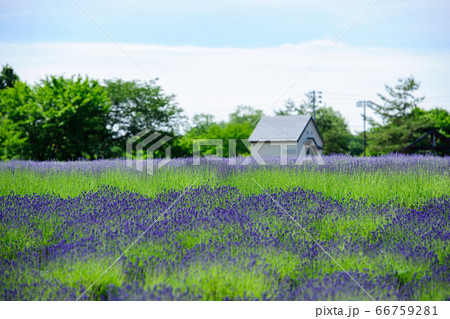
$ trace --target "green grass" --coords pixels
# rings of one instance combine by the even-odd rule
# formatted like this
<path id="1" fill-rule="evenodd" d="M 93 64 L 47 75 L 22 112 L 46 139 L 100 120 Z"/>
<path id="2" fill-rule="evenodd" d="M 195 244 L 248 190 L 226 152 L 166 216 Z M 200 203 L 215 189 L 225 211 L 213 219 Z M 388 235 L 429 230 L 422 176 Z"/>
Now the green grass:
<path id="1" fill-rule="evenodd" d="M 101 278 L 100 275 L 112 264 L 114 260 L 110 258 L 110 259 L 103 258 L 103 259 L 96 258 L 87 260 L 77 261 L 68 264 L 67 261 L 59 261 L 53 262 L 44 269 L 41 273 L 42 276 L 47 279 L 54 279 L 59 281 L 70 287 L 77 288 L 82 285 L 86 288 L 97 280 L 96 285 L 110 285 L 121 286 L 124 279 L 124 275 L 120 267 L 111 267 Z"/>
<path id="2" fill-rule="evenodd" d="M 241 267 L 234 266 L 231 264 L 226 265 L 222 264 L 210 263 L 205 264 L 195 263 L 188 267 L 175 271 L 168 270 L 148 273 L 145 280 L 144 287 L 148 289 L 158 285 L 164 284 L 183 291 L 188 289 L 196 294 L 202 294 L 202 300 L 223 300 L 225 297 L 234 298 L 242 296 L 251 292 L 259 299 L 262 293 L 270 287 L 270 283 L 266 276 L 260 272 L 254 271 L 247 271 L 243 272 Z"/>
<path id="3" fill-rule="evenodd" d="M 445 178 L 440 174 L 424 170 L 420 171 L 395 172 L 389 171 L 357 172 L 353 173 L 307 170 L 274 169 L 272 170 L 259 170 L 249 171 L 241 175 L 235 175 L 227 179 L 228 183 L 249 194 L 261 193 L 261 189 L 253 180 L 257 181 L 263 188 L 270 189 L 280 188 L 284 190 L 295 187 L 300 187 L 320 192 L 324 195 L 338 200 L 344 198 L 369 198 L 369 203 L 383 203 L 392 200 L 407 204 L 418 204 L 430 198 L 450 194 L 450 178 Z"/>
<path id="4" fill-rule="evenodd" d="M 263 246 L 249 248 L 232 246 L 229 251 L 232 257 L 241 258 L 239 264 L 220 259 L 216 262 L 191 262 L 181 268 L 173 267 L 155 269 L 144 262 L 152 258 L 166 260 L 170 266 L 199 244 L 211 245 L 211 250 L 230 241 L 238 242 L 245 239 L 240 224 L 226 224 L 216 228 L 180 229 L 163 240 L 150 242 L 142 240 L 128 251 L 123 258 L 98 280 L 89 292 L 90 299 L 99 300 L 106 296 L 108 289 L 130 283 L 139 282 L 145 290 L 158 286 L 169 286 L 180 291 L 188 291 L 201 294 L 203 300 L 220 300 L 226 298 L 239 298 L 251 292 L 256 298 L 278 286 L 277 277 L 302 281 L 306 278 L 318 278 L 344 270 L 368 273 L 374 276 L 387 275 L 398 277 L 399 283 L 408 283 L 424 277 L 432 267 L 429 260 L 411 260 L 401 255 L 380 251 L 372 256 L 346 251 L 345 242 L 359 239 L 371 241 L 374 232 L 389 224 L 395 216 L 373 213 L 363 209 L 344 214 L 330 210 L 314 220 L 307 213 L 299 216 L 298 222 L 309 231 L 312 237 L 326 246 L 328 241 L 343 242 L 331 254 L 342 267 L 331 261 L 328 255 L 321 252 L 314 258 L 305 258 L 297 251 L 270 250 Z M 234 186 L 244 195 L 261 194 L 264 190 L 289 189 L 296 187 L 318 191 L 324 195 L 339 201 L 352 199 L 367 198 L 367 204 L 392 202 L 409 206 L 418 206 L 428 199 L 450 194 L 450 179 L 430 170 L 420 169 L 401 172 L 385 170 L 349 172 L 291 168 L 261 168 L 223 176 L 213 169 L 185 168 L 163 169 L 152 176 L 130 170 L 111 169 L 93 173 L 79 171 L 39 172 L 23 169 L 11 170 L 0 170 L 0 195 L 17 194 L 55 194 L 65 197 L 74 197 L 86 191 L 95 190 L 104 185 L 108 185 L 154 197 L 170 189 L 182 190 L 198 179 L 195 185 Z M 7 280 L 13 288 L 17 281 L 29 281 L 38 272 L 44 281 L 58 282 L 75 289 L 80 293 L 98 278 L 121 252 L 118 246 L 115 254 L 88 256 L 82 260 L 55 259 L 39 265 L 36 269 L 17 272 Z M 27 227 L 20 225 L 0 225 L 0 257 L 13 259 L 16 253 L 32 248 L 45 253 L 45 247 L 54 244 L 53 233 L 61 222 L 54 217 L 34 216 Z M 313 240 L 288 218 L 283 219 L 273 211 L 261 211 L 254 214 L 253 226 L 255 230 L 268 232 L 284 242 L 307 246 Z M 394 243 L 408 240 L 417 245 L 424 246 L 437 254 L 439 265 L 448 262 L 450 247 L 447 242 L 440 239 L 425 239 L 414 236 L 414 231 L 407 233 L 386 232 L 382 234 L 384 240 Z M 414 299 L 423 300 L 442 300 L 448 297 L 448 286 L 441 282 L 423 283 Z M 224 196 L 220 200 L 204 202 L 211 209 L 224 206 L 226 200 L 233 201 L 237 199 Z M 242 262 L 251 254 L 257 255 L 255 267 L 245 268 Z M 85 228 L 80 228 L 66 238 L 69 242 L 84 236 Z M 314 202 L 301 203 L 303 210 L 316 209 Z M 337 299 L 361 299 L 361 296 L 342 296 Z M 264 274 L 261 269 L 278 275 L 272 278 Z M 126 263 L 136 264 L 136 274 L 129 270 L 135 269 Z"/>
<path id="5" fill-rule="evenodd" d="M 356 239 L 358 238 L 365 239 L 363 238 L 372 239 L 372 232 L 376 231 L 380 227 L 387 224 L 390 220 L 390 218 L 378 215 L 374 216 L 368 215 L 362 215 L 355 218 L 343 217 L 332 215 L 327 215 L 319 221 L 314 223 L 310 228 L 314 230 L 312 234 L 315 239 L 319 241 L 327 241 L 339 237 L 343 239 Z"/>
<path id="6" fill-rule="evenodd" d="M 430 266 L 428 261 L 411 261 L 400 255 L 386 254 L 379 254 L 375 256 L 365 256 L 361 254 L 341 254 L 335 258 L 337 263 L 331 262 L 328 256 L 322 253 L 314 259 L 304 258 L 294 253 L 257 248 L 252 252 L 258 254 L 258 262 L 251 268 L 243 270 L 242 265 L 237 265 L 231 262 L 203 263 L 195 262 L 180 269 L 174 268 L 156 269 L 143 265 L 142 261 L 151 256 L 163 258 L 169 257 L 163 245 L 145 242 L 133 247 L 126 255 L 128 260 L 133 263 L 137 261 L 139 276 L 132 276 L 124 271 L 122 261 L 116 264 L 100 278 L 99 277 L 112 263 L 114 259 L 98 258 L 67 263 L 67 260 L 49 262 L 40 272 L 41 277 L 50 281 L 58 281 L 69 287 L 78 289 L 78 295 L 82 293 L 89 285 L 95 282 L 88 294 L 93 300 L 100 300 L 102 294 L 106 294 L 107 287 L 120 287 L 126 283 L 139 282 L 144 289 L 151 289 L 156 286 L 169 286 L 176 290 L 183 292 L 189 291 L 202 296 L 202 300 L 222 300 L 226 298 L 239 298 L 246 294 L 251 294 L 260 299 L 263 293 L 277 287 L 278 279 L 288 277 L 295 281 L 301 281 L 305 278 L 320 278 L 343 270 L 337 264 L 341 265 L 346 271 L 363 271 L 374 276 L 382 274 L 390 274 L 397 277 L 400 283 L 404 283 L 421 278 L 426 275 Z M 417 293 L 416 300 L 436 300 L 436 296 L 441 296 L 441 300 L 446 298 L 448 291 L 446 286 L 439 282 L 434 285 L 424 285 Z M 261 272 L 261 267 L 279 276 L 268 277 Z M 339 296 L 344 300 L 352 299 L 352 296 Z M 243 251 L 236 251 L 236 255 L 242 255 Z M 353 299 L 361 299 L 360 296 Z"/>
<path id="7" fill-rule="evenodd" d="M 0 186 L 0 195 L 7 195 L 12 191 L 17 194 L 57 194 L 64 198 L 77 196 L 83 192 L 97 189 L 104 185 L 108 185 L 117 187 L 123 190 L 128 190 L 141 193 L 143 195 L 154 196 L 166 190 L 173 189 L 183 189 L 193 183 L 197 177 L 192 170 L 181 169 L 176 171 L 170 170 L 162 170 L 157 175 L 153 176 L 138 172 L 115 169 L 92 173 L 77 171 L 63 171 L 59 172 L 51 171 L 43 173 L 25 169 L 18 169 L 13 172 L 10 171 L 0 170 L 0 178 L 2 182 Z M 207 179 L 207 175 L 203 173 L 202 177 Z M 211 174 L 212 179 L 215 174 Z"/>
<path id="8" fill-rule="evenodd" d="M 124 190 L 128 190 L 152 197 L 168 189 L 175 189 L 180 190 L 191 185 L 197 180 L 196 185 L 222 186 L 227 185 L 238 187 L 244 194 L 258 194 L 264 192 L 258 184 L 267 189 L 281 188 L 285 190 L 296 187 L 322 192 L 325 196 L 337 199 L 348 198 L 368 198 L 368 203 L 384 203 L 391 200 L 408 205 L 417 205 L 428 199 L 450 194 L 450 178 L 444 178 L 441 174 L 424 169 L 414 170 L 403 172 L 381 170 L 369 172 L 320 171 L 311 169 L 282 168 L 278 169 L 274 168 L 263 168 L 222 176 L 212 169 L 190 168 L 162 169 L 152 176 L 138 172 L 126 170 L 114 169 L 93 173 L 74 171 L 51 172 L 41 173 L 24 169 L 18 169 L 13 172 L 6 170 L 0 170 L 0 195 L 6 195 L 12 192 L 19 194 L 57 194 L 63 197 L 74 197 L 85 191 L 95 190 L 104 185 L 114 186 Z"/>
<path id="9" fill-rule="evenodd" d="M 0 257 L 13 259 L 17 253 L 26 249 L 31 248 L 42 249 L 57 242 L 53 239 L 53 234 L 58 223 L 56 221 L 35 217 L 31 223 L 27 226 L 0 225 Z"/>

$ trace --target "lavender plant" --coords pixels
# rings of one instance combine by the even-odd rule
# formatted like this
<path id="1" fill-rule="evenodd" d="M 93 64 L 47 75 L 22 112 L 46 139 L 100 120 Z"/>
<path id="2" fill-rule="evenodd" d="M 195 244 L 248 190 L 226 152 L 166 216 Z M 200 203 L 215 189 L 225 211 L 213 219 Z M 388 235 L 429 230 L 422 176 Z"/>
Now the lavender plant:
<path id="1" fill-rule="evenodd" d="M 377 204 L 367 198 L 333 198 L 316 191 L 295 187 L 289 189 L 273 188 L 252 195 L 238 187 L 205 184 L 186 189 L 164 190 L 152 196 L 108 185 L 73 196 L 63 197 L 57 194 L 8 194 L 0 197 L 0 299 L 5 300 L 101 300 L 371 300 L 446 300 L 450 298 L 449 283 L 450 198 L 446 195 L 428 199 L 412 208 L 397 199 Z M 86 167 L 95 169 L 93 175 L 114 169 L 107 165 L 119 162 L 77 163 L 66 164 L 46 163 L 46 169 L 35 163 L 8 163 L 2 168 L 15 175 L 15 170 L 30 169 L 38 174 L 52 174 L 47 170 L 65 170 L 86 173 Z M 432 165 L 429 157 L 424 162 L 410 162 L 436 174 L 447 173 L 446 160 L 438 159 Z M 411 171 L 400 159 L 390 170 Z M 335 165 L 319 169 L 331 174 L 343 171 Z M 258 172 L 258 167 L 232 168 L 243 173 Z M 359 173 L 374 169 L 358 162 L 355 169 Z M 124 256 L 99 278 L 102 273 L 124 252 Z M 374 171 L 388 169 L 381 164 Z M 216 175 L 218 170 L 204 165 Z M 192 169 L 182 165 L 176 169 Z"/>

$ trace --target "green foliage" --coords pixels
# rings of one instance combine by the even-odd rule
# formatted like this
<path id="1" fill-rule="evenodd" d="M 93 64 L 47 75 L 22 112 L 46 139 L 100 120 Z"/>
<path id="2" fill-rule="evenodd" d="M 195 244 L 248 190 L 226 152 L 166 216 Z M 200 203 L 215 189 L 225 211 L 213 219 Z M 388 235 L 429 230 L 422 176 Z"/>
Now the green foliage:
<path id="1" fill-rule="evenodd" d="M 205 134 L 207 133 L 209 128 L 214 124 L 215 124 L 215 117 L 211 114 L 206 114 L 200 113 L 202 114 L 198 114 L 194 115 L 193 119 L 194 119 L 196 125 L 191 130 L 191 131 L 196 133 L 197 134 Z"/>
<path id="2" fill-rule="evenodd" d="M 106 87 L 102 87 L 98 82 L 87 78 L 75 77 L 68 78 L 48 76 L 32 89 L 24 82 L 16 81 L 14 87 L 10 86 L 0 91 L 0 159 L 33 159 L 37 160 L 52 159 L 64 160 L 82 158 L 119 157 L 125 155 L 125 140 L 144 129 L 163 132 L 173 136 L 177 131 L 182 110 L 173 103 L 174 96 L 166 96 L 154 82 L 142 83 L 135 81 L 126 82 L 121 80 L 106 81 Z"/>
<path id="3" fill-rule="evenodd" d="M 8 87 L 0 91 L 0 157 L 2 160 L 11 159 L 25 159 L 32 158 L 31 142 L 30 138 L 36 137 L 39 132 L 39 123 L 43 121 L 42 114 L 36 101 L 35 91 L 25 83 L 17 81 L 14 87 Z"/>
<path id="4" fill-rule="evenodd" d="M 372 125 L 379 126 L 383 124 L 387 125 L 391 124 L 396 125 L 401 125 L 405 122 L 406 116 L 410 115 L 413 109 L 417 108 L 418 104 L 424 100 L 424 96 L 419 98 L 414 97 L 413 92 L 419 89 L 420 85 L 412 76 L 405 79 L 399 79 L 397 85 L 393 87 L 385 85 L 385 89 L 388 94 L 388 97 L 378 93 L 378 97 L 382 100 L 382 104 L 378 104 L 372 103 L 370 106 L 381 119 L 382 123 L 377 123 L 373 118 L 369 118 Z"/>
<path id="5" fill-rule="evenodd" d="M 19 129 L 17 124 L 13 122 L 6 116 L 4 116 L 1 121 L 0 128 L 0 147 L 1 153 L 0 158 L 1 160 L 14 159 L 24 158 L 24 156 L 21 156 L 22 152 L 26 149 L 25 145 L 27 145 L 27 138 L 23 137 L 23 133 Z"/>
<path id="6" fill-rule="evenodd" d="M 255 109 L 249 106 L 248 106 L 241 105 L 237 107 L 236 111 L 230 114 L 229 119 L 229 123 L 232 124 L 242 124 L 246 123 L 255 126 L 259 120 L 263 115 L 263 111 Z"/>
<path id="7" fill-rule="evenodd" d="M 277 115 L 296 115 L 294 114 L 303 115 L 310 113 L 311 110 L 312 112 L 312 102 L 310 101 L 310 97 L 307 93 L 306 98 L 307 96 L 307 101 L 304 101 L 298 104 L 298 105 L 291 99 L 286 100 L 286 101 L 283 108 L 275 111 L 276 116 Z"/>
<path id="8" fill-rule="evenodd" d="M 40 160 L 52 158 L 60 160 L 75 159 L 83 157 L 90 159 L 94 159 L 103 155 L 104 149 L 103 141 L 109 137 L 106 128 L 107 120 L 110 104 L 105 91 L 96 80 L 83 79 L 79 76 L 75 78 L 67 78 L 51 76 L 43 80 L 36 90 L 36 100 L 43 120 L 39 124 L 38 136 L 30 136 L 33 158 Z"/>
<path id="9" fill-rule="evenodd" d="M 82 157 L 93 159 L 103 155 L 103 142 L 107 137 L 106 125 L 109 108 L 109 101 L 103 88 L 95 81 L 79 77 L 66 79 L 62 77 L 55 77 L 51 76 L 41 81 L 39 85 L 33 88 L 22 82 L 15 82 L 15 86 L 0 91 L 0 115 L 2 119 L 0 126 L 0 143 L 2 159 L 10 159 L 14 158 L 42 160 L 47 159 L 56 159 L 60 160 L 75 159 Z"/>
<path id="10" fill-rule="evenodd" d="M 0 77 L 0 155 L 0 159 L 33 159 L 37 160 L 52 159 L 64 160 L 82 158 L 93 159 L 100 158 L 121 157 L 125 155 L 125 143 L 127 139 L 145 129 L 163 132 L 167 135 L 175 136 L 182 120 L 181 110 L 174 102 L 174 95 L 165 95 L 161 88 L 153 81 L 143 83 L 136 81 L 108 80 L 104 88 L 97 81 L 86 78 L 76 77 L 67 78 L 52 76 L 47 77 L 31 88 L 26 83 L 20 82 L 10 67 L 5 66 Z M 174 157 L 183 155 L 174 138 L 171 143 L 175 146 L 173 152 Z"/>
<path id="11" fill-rule="evenodd" d="M 166 95 L 160 86 L 153 79 L 147 82 L 133 81 L 125 81 L 118 79 L 104 81 L 108 97 L 111 102 L 111 108 L 108 117 L 108 128 L 111 134 L 107 143 L 109 150 L 107 157 L 121 157 L 125 156 L 125 149 L 126 141 L 140 132 L 144 130 L 148 130 L 152 132 L 160 132 L 173 138 L 168 143 L 172 148 L 172 156 L 181 156 L 183 155 L 178 142 L 174 137 L 178 132 L 183 120 L 182 111 L 174 101 L 175 95 Z M 159 157 L 164 156 L 164 152 L 157 150 L 154 156 Z"/>
<path id="12" fill-rule="evenodd" d="M 443 134 L 450 137 L 450 112 L 446 110 L 438 108 L 434 108 L 428 111 L 420 109 L 421 108 L 417 108 L 412 111 L 415 113 L 415 117 L 421 119 L 422 125 L 424 130 L 428 130 L 430 128 L 437 128 Z"/>
<path id="13" fill-rule="evenodd" d="M 364 136 L 363 132 L 360 132 L 359 134 L 353 135 L 350 136 L 348 142 L 348 147 L 350 155 L 354 156 L 358 156 L 363 155 L 364 147 Z"/>
<path id="14" fill-rule="evenodd" d="M 7 89 L 5 88 L 11 87 L 9 88 L 14 87 L 15 82 L 19 81 L 19 78 L 12 68 L 7 63 L 2 69 L 0 76 L 0 90 Z"/>
<path id="15" fill-rule="evenodd" d="M 109 185 L 150 196 L 154 196 L 168 189 L 183 189 L 198 179 L 196 185 L 224 186 L 228 185 L 239 188 L 244 194 L 259 194 L 264 192 L 253 180 L 257 180 L 263 188 L 270 189 L 280 188 L 285 189 L 297 187 L 319 191 L 324 195 L 336 198 L 368 198 L 368 202 L 383 203 L 396 198 L 400 202 L 412 206 L 419 204 L 429 198 L 438 197 L 450 193 L 450 179 L 442 178 L 442 174 L 431 172 L 426 169 L 416 169 L 401 173 L 387 170 L 383 171 L 349 173 L 345 170 L 333 172 L 321 171 L 305 168 L 291 168 L 279 169 L 271 168 L 238 172 L 222 177 L 219 172 L 210 167 L 202 168 L 183 167 L 181 168 L 169 168 L 156 171 L 155 175 L 151 176 L 145 173 L 121 169 L 112 169 L 94 174 L 88 174 L 76 170 L 70 171 L 39 173 L 30 170 L 20 169 L 14 171 L 6 170 L 0 170 L 0 179 L 2 183 L 0 190 L 0 196 L 8 195 L 12 191 L 18 194 L 58 194 L 64 197 L 74 197 L 85 191 L 99 188 L 103 185 Z"/>
<path id="16" fill-rule="evenodd" d="M 111 101 L 111 111 L 109 115 L 109 125 L 114 126 L 118 132 L 123 131 L 127 137 L 135 135 L 145 129 L 156 131 L 164 130 L 171 131 L 174 129 L 170 124 L 180 112 L 177 106 L 173 103 L 174 97 L 173 95 L 166 96 L 158 85 L 152 80 L 148 82 L 130 81 L 119 80 L 104 80 L 108 96 Z"/>
<path id="17" fill-rule="evenodd" d="M 414 108 L 411 113 L 403 117 L 403 123 L 400 125 L 390 124 L 373 128 L 368 134 L 369 143 L 368 148 L 369 154 L 373 155 L 394 152 L 401 152 L 407 145 L 428 132 L 433 128 L 437 128 L 443 135 L 450 136 L 450 113 L 445 110 L 436 108 L 429 111 L 423 110 L 419 108 Z"/>
<path id="18" fill-rule="evenodd" d="M 103 86 L 96 81 L 78 76 L 69 78 L 49 76 L 32 87 L 21 81 L 10 66 L 5 65 L 0 76 L 0 159 L 65 160 L 83 158 L 91 159 L 124 157 L 126 153 L 126 141 L 142 131 L 159 132 L 171 138 L 165 146 L 171 146 L 171 157 L 193 156 L 193 139 L 217 139 L 224 143 L 220 151 L 214 146 L 201 146 L 201 155 L 212 155 L 219 154 L 223 156 L 248 155 L 250 150 L 241 140 L 248 139 L 263 112 L 248 106 L 239 105 L 226 121 L 216 122 L 212 114 L 198 114 L 194 116 L 195 125 L 188 127 L 181 109 L 175 101 L 175 96 L 166 94 L 154 79 L 147 82 L 115 80 L 105 80 Z M 424 98 L 416 98 L 413 94 L 421 85 L 412 78 L 400 79 L 395 87 L 386 86 L 387 96 L 379 95 L 382 103 L 372 105 L 379 121 L 369 118 L 372 128 L 367 135 L 368 139 L 367 154 L 372 155 L 402 151 L 404 147 L 433 128 L 437 128 L 444 135 L 450 135 L 450 113 L 442 109 L 422 110 L 417 106 Z M 324 141 L 324 154 L 341 153 L 362 155 L 363 139 L 361 135 L 352 135 L 342 115 L 330 107 L 323 106 L 316 109 L 316 124 Z M 313 114 L 311 97 L 307 95 L 307 99 L 299 104 L 287 99 L 284 108 L 274 112 L 278 115 L 301 114 Z M 153 157 L 164 157 L 164 147 L 155 151 Z"/>
<path id="19" fill-rule="evenodd" d="M 248 106 L 238 106 L 235 112 L 231 113 L 228 122 L 222 122 L 218 123 L 214 121 L 214 116 L 210 114 L 199 114 L 194 117 L 195 125 L 189 129 L 181 139 L 180 144 L 185 154 L 191 156 L 193 155 L 193 139 L 220 139 L 223 143 L 222 152 L 222 156 L 243 155 L 249 155 L 249 149 L 241 140 L 248 139 L 259 119 L 262 115 L 262 111 Z M 216 155 L 216 146 L 202 146 L 200 150 L 202 155 Z M 230 139 L 235 141 L 236 152 L 230 148 Z"/>
<path id="20" fill-rule="evenodd" d="M 349 150 L 349 141 L 351 137 L 351 134 L 343 117 L 338 111 L 334 111 L 331 107 L 321 107 L 316 110 L 316 124 L 324 140 L 324 154 L 341 153 L 347 153 Z"/>
<path id="21" fill-rule="evenodd" d="M 432 129 L 436 128 L 446 135 L 450 134 L 450 115 L 448 111 L 436 108 L 429 111 L 422 110 L 417 105 L 423 101 L 424 97 L 417 98 L 412 94 L 420 88 L 420 83 L 416 82 L 412 76 L 406 79 L 400 79 L 395 87 L 386 86 L 387 96 L 379 94 L 382 104 L 372 104 L 372 108 L 382 121 L 378 122 L 371 117 L 368 121 L 373 125 L 368 135 L 368 153 L 372 155 L 395 152 L 401 152 L 406 146 Z"/>

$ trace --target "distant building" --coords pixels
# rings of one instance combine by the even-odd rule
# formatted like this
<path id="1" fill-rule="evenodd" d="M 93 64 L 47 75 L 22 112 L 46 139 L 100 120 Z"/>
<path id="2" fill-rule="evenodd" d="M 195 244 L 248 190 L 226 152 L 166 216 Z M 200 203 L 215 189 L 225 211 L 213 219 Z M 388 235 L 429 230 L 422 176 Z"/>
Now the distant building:
<path id="1" fill-rule="evenodd" d="M 440 155 L 450 155 L 450 138 L 442 134 L 435 127 L 419 138 L 414 141 L 404 148 L 403 153 L 411 154 L 414 153 L 430 153 Z"/>
<path id="2" fill-rule="evenodd" d="M 258 152 L 261 156 L 276 156 L 287 155 L 298 156 L 303 146 L 312 144 L 316 146 L 320 154 L 322 154 L 324 142 L 314 121 L 310 115 L 298 115 L 294 116 L 266 116 L 262 117 L 251 135 L 248 139 L 253 149 L 259 147 Z"/>

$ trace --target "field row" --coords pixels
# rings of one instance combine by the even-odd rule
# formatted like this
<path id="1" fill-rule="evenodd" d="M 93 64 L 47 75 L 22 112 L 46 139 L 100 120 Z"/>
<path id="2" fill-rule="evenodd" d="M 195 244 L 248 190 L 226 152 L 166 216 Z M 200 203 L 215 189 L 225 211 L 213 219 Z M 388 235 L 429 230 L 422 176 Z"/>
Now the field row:
<path id="1" fill-rule="evenodd" d="M 450 236 L 450 198 L 446 196 L 425 201 L 418 209 L 392 203 L 374 205 L 363 199 L 338 201 L 315 192 L 296 188 L 291 190 L 249 195 L 238 188 L 198 186 L 184 192 L 174 190 L 161 193 L 153 198 L 109 186 L 69 198 L 47 195 L 12 195 L 0 197 L 1 241 L 0 300 L 74 300 L 78 298 L 93 300 L 128 300 L 147 299 L 182 300 L 239 300 L 256 299 L 279 300 L 443 300 L 450 298 L 450 251 L 448 243 Z M 122 253 L 126 253 L 103 277 L 95 281 Z M 141 234 L 145 235 L 134 245 L 130 246 Z"/>
<path id="2" fill-rule="evenodd" d="M 390 201 L 414 207 L 430 199 L 450 194 L 450 157 L 440 158 L 436 157 L 395 155 L 367 158 L 356 158 L 348 156 L 337 155 L 324 157 L 325 165 L 319 165 L 315 162 L 296 165 L 292 160 L 285 166 L 277 165 L 276 160 L 266 160 L 269 165 L 259 165 L 249 158 L 219 159 L 202 159 L 199 166 L 193 165 L 193 159 L 172 159 L 167 166 L 154 171 L 154 175 L 145 174 L 148 162 L 133 163 L 133 168 L 127 167 L 125 160 L 104 160 L 89 162 L 85 161 L 65 162 L 8 162 L 0 164 L 0 177 L 2 181 L 0 188 L 0 195 L 17 194 L 52 194 L 64 197 L 75 197 L 86 191 L 95 190 L 106 185 L 152 197 L 169 190 L 181 190 L 194 184 L 215 187 L 226 186 L 237 187 L 243 193 L 248 195 L 265 193 L 263 189 L 292 189 L 296 187 L 313 190 L 335 199 L 355 199 L 366 198 L 369 203 L 386 203 Z M 136 170 L 136 165 L 142 165 L 144 172 Z M 155 167 L 160 160 L 152 160 Z"/>

